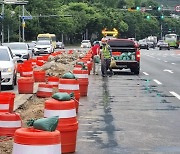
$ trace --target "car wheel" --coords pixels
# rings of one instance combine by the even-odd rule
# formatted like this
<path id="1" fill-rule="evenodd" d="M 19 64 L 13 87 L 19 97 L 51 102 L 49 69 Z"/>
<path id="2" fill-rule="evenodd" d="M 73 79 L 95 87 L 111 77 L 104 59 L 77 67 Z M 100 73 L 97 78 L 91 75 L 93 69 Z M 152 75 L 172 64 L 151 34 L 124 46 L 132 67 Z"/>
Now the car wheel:
<path id="1" fill-rule="evenodd" d="M 160 50 L 162 50 L 161 46 L 159 49 Z"/>
<path id="2" fill-rule="evenodd" d="M 16 73 L 14 81 L 14 85 L 17 85 L 17 75 Z"/>
<path id="3" fill-rule="evenodd" d="M 15 85 L 16 79 L 16 75 L 14 75 L 13 78 L 12 85 L 9 86 L 10 89 L 13 90 Z"/>

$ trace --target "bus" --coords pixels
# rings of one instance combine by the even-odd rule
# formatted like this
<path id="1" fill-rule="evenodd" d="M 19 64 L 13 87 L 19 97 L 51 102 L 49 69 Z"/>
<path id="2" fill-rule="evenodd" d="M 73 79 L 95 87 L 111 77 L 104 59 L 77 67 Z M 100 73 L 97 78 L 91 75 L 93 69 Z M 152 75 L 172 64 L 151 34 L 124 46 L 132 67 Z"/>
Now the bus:
<path id="1" fill-rule="evenodd" d="M 52 43 L 54 50 L 56 47 L 56 35 L 55 34 L 51 34 L 48 33 L 44 34 L 38 34 L 37 39 L 37 41 L 42 40 L 50 40 Z"/>
<path id="2" fill-rule="evenodd" d="M 165 38 L 165 42 L 167 42 L 170 46 L 171 47 L 178 48 L 179 46 L 179 36 L 176 34 L 166 34 L 164 40 Z"/>

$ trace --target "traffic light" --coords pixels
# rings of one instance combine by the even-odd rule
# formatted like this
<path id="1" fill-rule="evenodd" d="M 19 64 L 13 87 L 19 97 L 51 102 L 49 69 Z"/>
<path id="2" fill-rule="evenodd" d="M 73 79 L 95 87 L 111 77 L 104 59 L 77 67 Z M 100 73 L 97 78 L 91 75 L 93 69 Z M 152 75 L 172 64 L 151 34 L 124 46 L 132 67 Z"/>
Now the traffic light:
<path id="1" fill-rule="evenodd" d="M 148 15 L 147 14 L 146 19 L 150 19 L 150 16 Z"/>
<path id="2" fill-rule="evenodd" d="M 164 16 L 162 15 L 159 17 L 162 19 L 164 19 Z"/>
<path id="3" fill-rule="evenodd" d="M 139 11 L 140 9 L 139 5 L 138 7 L 137 5 L 136 10 Z"/>
<path id="4" fill-rule="evenodd" d="M 153 10 L 161 11 L 163 9 L 159 6 L 157 7 L 153 7 Z"/>

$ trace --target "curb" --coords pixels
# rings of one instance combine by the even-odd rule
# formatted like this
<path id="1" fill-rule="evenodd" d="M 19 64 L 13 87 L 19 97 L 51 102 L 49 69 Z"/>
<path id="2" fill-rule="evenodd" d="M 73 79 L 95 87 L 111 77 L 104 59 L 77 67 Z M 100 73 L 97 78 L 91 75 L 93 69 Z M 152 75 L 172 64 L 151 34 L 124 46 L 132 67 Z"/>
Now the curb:
<path id="1" fill-rule="evenodd" d="M 34 85 L 33 94 L 18 94 L 18 90 L 16 93 L 16 95 L 14 103 L 14 111 L 18 109 L 21 105 L 28 101 L 34 94 L 36 94 L 38 87 L 38 85 L 42 82 L 37 82 L 39 83 L 34 83 Z"/>

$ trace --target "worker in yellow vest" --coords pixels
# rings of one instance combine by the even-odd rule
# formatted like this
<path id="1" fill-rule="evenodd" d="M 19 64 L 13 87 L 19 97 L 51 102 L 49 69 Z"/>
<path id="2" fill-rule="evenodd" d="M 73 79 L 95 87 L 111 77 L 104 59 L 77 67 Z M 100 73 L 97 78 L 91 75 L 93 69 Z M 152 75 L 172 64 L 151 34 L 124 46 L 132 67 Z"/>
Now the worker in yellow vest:
<path id="1" fill-rule="evenodd" d="M 102 75 L 103 77 L 107 77 L 107 71 L 109 68 L 110 72 L 109 76 L 111 77 L 113 74 L 112 68 L 110 68 L 110 65 L 112 57 L 112 52 L 110 47 L 107 43 L 107 40 L 103 40 L 102 43 L 102 48 L 100 56 L 101 56 L 101 69 Z"/>

